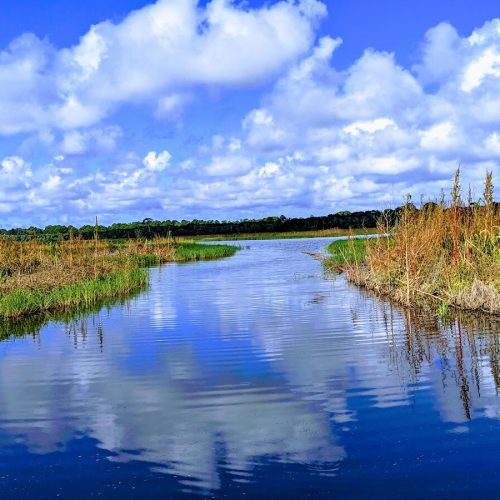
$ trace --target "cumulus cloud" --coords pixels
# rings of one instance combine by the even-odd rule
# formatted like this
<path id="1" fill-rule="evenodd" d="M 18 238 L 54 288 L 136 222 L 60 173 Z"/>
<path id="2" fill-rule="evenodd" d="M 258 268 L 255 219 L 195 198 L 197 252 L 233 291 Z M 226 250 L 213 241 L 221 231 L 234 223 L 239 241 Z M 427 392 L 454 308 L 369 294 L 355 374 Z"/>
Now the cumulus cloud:
<path id="1" fill-rule="evenodd" d="M 0 119 L 0 134 L 11 134 L 49 127 L 68 129 L 90 126 L 97 123 L 119 104 L 141 101 L 156 101 L 159 115 L 177 111 L 186 99 L 185 90 L 198 85 L 247 86 L 268 79 L 309 49 L 314 40 L 314 25 L 326 12 L 326 7 L 317 0 L 282 1 L 257 9 L 246 8 L 225 0 L 213 0 L 205 6 L 198 5 L 197 0 L 160 0 L 131 13 L 119 24 L 108 21 L 93 25 L 74 47 L 58 50 L 31 34 L 21 35 L 0 54 L 0 108 L 4 111 Z"/>
<path id="2" fill-rule="evenodd" d="M 46 139 L 60 145 L 52 154 L 66 157 L 49 165 L 10 156 L 2 161 L 2 213 L 16 214 L 15 198 L 29 200 L 16 210 L 35 218 L 41 216 L 37 207 L 46 207 L 43 217 L 70 211 L 78 219 L 89 213 L 107 214 L 111 220 L 122 214 L 152 215 L 161 218 L 230 218 L 281 213 L 300 215 L 350 209 L 384 208 L 401 202 L 406 192 L 437 197 L 441 189 L 448 189 L 454 171 L 461 162 L 464 187 L 469 183 L 478 194 L 485 170 L 500 171 L 500 19 L 491 20 L 462 38 L 451 25 L 443 23 L 429 30 L 422 43 L 419 62 L 409 69 L 398 64 L 397 55 L 369 50 L 343 72 L 335 69 L 335 50 L 342 41 L 326 36 L 312 46 L 315 21 L 325 13 L 320 2 L 279 3 L 253 10 L 215 1 L 200 9 L 191 1 L 158 2 L 129 15 L 121 24 L 101 23 L 84 36 L 78 46 L 58 52 L 32 36 L 20 37 L 0 57 L 0 82 L 13 82 L 23 76 L 22 92 L 29 92 L 26 107 L 0 117 L 0 133 L 11 133 L 50 123 L 57 114 L 62 140 Z M 277 72 L 282 72 L 257 105 L 241 116 L 241 126 L 216 135 L 188 156 L 177 153 L 171 158 L 169 144 L 146 144 L 141 154 L 109 156 L 109 163 L 83 175 L 70 160 L 91 150 L 112 152 L 122 129 L 93 123 L 121 102 L 136 102 L 154 97 L 153 112 L 174 115 L 189 101 L 194 86 L 216 84 L 233 86 L 249 84 Z M 17 88 L 13 84 L 0 86 L 0 103 L 11 100 Z M 263 57 L 257 62 L 254 50 Z M 9 169 L 20 173 L 17 179 Z M 176 64 L 182 57 L 186 64 Z"/>
<path id="3" fill-rule="evenodd" d="M 442 188 L 448 189 L 454 170 L 462 163 L 464 185 L 470 183 L 477 194 L 486 169 L 499 173 L 500 81 L 500 20 L 493 20 L 461 39 L 451 25 L 444 23 L 428 31 L 423 44 L 421 62 L 411 69 L 398 65 L 396 55 L 368 50 L 347 70 L 338 73 L 332 63 L 334 51 L 341 41 L 324 37 L 312 53 L 298 63 L 281 79 L 259 107 L 249 112 L 242 122 L 240 155 L 252 164 L 241 175 L 214 181 L 202 179 L 192 184 L 193 193 L 203 192 L 203 203 L 207 205 L 206 193 L 213 193 L 212 203 L 219 207 L 226 205 L 237 208 L 281 206 L 299 210 L 306 206 L 321 211 L 348 208 L 380 208 L 401 202 L 406 192 L 411 191 L 416 195 L 437 196 Z M 208 162 L 233 163 L 231 153 L 222 154 L 219 149 Z M 241 193 L 236 201 L 226 193 Z M 252 193 L 251 200 L 246 197 L 246 189 Z"/>
<path id="4" fill-rule="evenodd" d="M 171 154 L 166 150 L 165 150 L 157 154 L 156 152 L 152 151 L 147 154 L 143 160 L 143 164 L 147 170 L 158 172 L 162 171 L 167 167 L 169 163 L 171 158 Z"/>

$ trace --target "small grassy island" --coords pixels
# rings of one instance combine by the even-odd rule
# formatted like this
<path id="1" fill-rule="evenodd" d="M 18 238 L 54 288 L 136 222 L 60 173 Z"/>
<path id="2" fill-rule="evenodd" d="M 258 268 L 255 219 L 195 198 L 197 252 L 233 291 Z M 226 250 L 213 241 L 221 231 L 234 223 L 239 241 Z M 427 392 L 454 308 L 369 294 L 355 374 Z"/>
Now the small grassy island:
<path id="1" fill-rule="evenodd" d="M 496 315 L 500 314 L 500 211 L 493 199 L 492 173 L 487 173 L 483 197 L 479 202 L 474 202 L 470 194 L 465 205 L 462 200 L 460 190 L 460 171 L 457 171 L 450 201 L 443 199 L 438 203 L 425 203 L 418 211 L 409 198 L 402 210 L 397 222 L 393 226 L 380 221 L 378 232 L 389 236 L 370 239 L 352 239 L 335 241 L 327 247 L 332 255 L 326 261 L 328 267 L 344 272 L 349 280 L 354 283 L 388 296 L 405 305 L 423 305 L 431 303 L 440 314 L 444 314 L 450 308 L 487 312 Z"/>
<path id="2" fill-rule="evenodd" d="M 170 238 L 156 238 L 149 240 L 99 240 L 97 226 L 94 240 L 84 240 L 71 234 L 68 240 L 53 242 L 41 242 L 34 238 L 29 241 L 16 241 L 4 236 L 0 240 L 0 318 L 14 318 L 48 312 L 63 311 L 78 307 L 89 307 L 102 301 L 126 296 L 144 287 L 148 282 L 149 273 L 145 267 L 168 262 L 185 262 L 220 258 L 234 255 L 239 247 L 227 245 L 207 245 L 187 241 L 176 242 Z"/>

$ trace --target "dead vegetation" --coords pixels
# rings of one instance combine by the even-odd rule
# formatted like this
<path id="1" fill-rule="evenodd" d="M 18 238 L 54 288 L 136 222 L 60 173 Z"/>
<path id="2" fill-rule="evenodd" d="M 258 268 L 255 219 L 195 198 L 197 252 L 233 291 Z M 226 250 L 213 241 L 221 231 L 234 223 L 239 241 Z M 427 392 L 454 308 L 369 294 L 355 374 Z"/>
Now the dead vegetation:
<path id="1" fill-rule="evenodd" d="M 402 209 L 397 223 L 391 227 L 382 219 L 379 225 L 379 232 L 390 236 L 363 241 L 363 260 L 349 258 L 349 245 L 359 254 L 354 243 L 346 245 L 345 258 L 341 256 L 337 266 L 343 270 L 351 281 L 385 295 L 389 295 L 399 302 L 408 305 L 433 302 L 442 313 L 449 307 L 500 314 L 500 212 L 493 200 L 493 181 L 491 172 L 486 175 L 483 196 L 478 202 L 473 201 L 470 192 L 466 205 L 462 199 L 460 185 L 460 170 L 457 170 L 450 199 L 422 204 L 419 210 L 412 204 L 410 196 Z"/>

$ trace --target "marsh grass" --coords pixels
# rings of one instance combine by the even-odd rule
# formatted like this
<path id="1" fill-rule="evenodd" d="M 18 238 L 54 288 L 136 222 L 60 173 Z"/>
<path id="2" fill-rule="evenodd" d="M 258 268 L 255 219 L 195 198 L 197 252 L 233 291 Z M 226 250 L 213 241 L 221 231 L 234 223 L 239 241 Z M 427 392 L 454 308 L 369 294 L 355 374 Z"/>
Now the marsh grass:
<path id="1" fill-rule="evenodd" d="M 339 267 L 355 265 L 359 265 L 365 260 L 366 254 L 366 239 L 349 237 L 351 238 L 344 240 L 337 240 L 331 243 L 326 247 L 331 256 L 329 260 L 329 264 Z"/>
<path id="2" fill-rule="evenodd" d="M 330 237 L 334 237 L 352 235 L 356 235 L 373 234 L 377 232 L 377 228 L 359 228 L 350 230 L 344 229 L 332 229 L 305 231 L 278 232 L 250 233 L 233 234 L 225 235 L 224 234 L 212 236 L 198 236 L 193 238 L 193 240 L 206 241 L 222 241 L 245 240 L 257 240 L 280 239 L 296 239 L 301 238 Z"/>
<path id="3" fill-rule="evenodd" d="M 458 169 L 449 201 L 443 198 L 437 203 L 425 203 L 418 211 L 409 198 L 403 208 L 396 224 L 392 227 L 382 220 L 378 229 L 380 233 L 388 233 L 390 237 L 367 240 L 351 240 L 347 243 L 335 243 L 329 250 L 336 253 L 329 264 L 345 272 L 349 280 L 383 294 L 389 295 L 399 302 L 408 305 L 431 303 L 442 313 L 450 307 L 459 309 L 483 311 L 500 315 L 500 215 L 498 207 L 493 200 L 493 182 L 491 173 L 487 174 L 482 199 L 475 203 L 469 194 L 467 206 L 462 199 L 460 185 L 460 173 Z"/>
<path id="4" fill-rule="evenodd" d="M 33 238 L 26 242 L 15 241 L 6 237 L 0 238 L 0 317 L 9 318 L 38 314 L 43 312 L 91 306 L 99 301 L 122 297 L 146 286 L 148 282 L 148 272 L 143 268 L 168 262 L 210 259 L 233 255 L 239 248 L 225 245 L 204 245 L 193 243 L 177 243 L 170 238 L 157 238 L 150 240 L 137 240 L 114 242 L 98 239 L 98 225 L 96 220 L 94 238 L 88 242 L 71 234 L 68 240 L 55 242 L 40 242 Z"/>
<path id="5" fill-rule="evenodd" d="M 57 310 L 67 310 L 78 307 L 90 307 L 104 300 L 122 297 L 142 288 L 148 283 L 149 275 L 144 269 L 132 268 L 126 270 L 113 272 L 105 277 L 93 278 L 70 285 L 55 288 L 48 292 L 36 290 L 15 290 L 0 297 L 0 316 L 10 318 L 42 313 Z"/>
<path id="6" fill-rule="evenodd" d="M 109 310 L 118 304 L 125 304 L 131 299 L 142 291 L 143 287 L 129 291 L 131 292 L 118 296 L 114 295 L 106 298 L 102 297 L 91 304 L 65 309 L 59 307 L 49 311 L 45 310 L 36 314 L 25 314 L 21 316 L 0 316 L 0 340 L 12 337 L 22 337 L 29 335 L 36 337 L 42 328 L 50 321 L 55 321 L 70 326 L 84 319 L 91 313 L 99 313 L 102 309 Z"/>
<path id="7" fill-rule="evenodd" d="M 193 242 L 189 243 L 179 243 L 175 250 L 175 261 L 182 262 L 206 260 L 223 258 L 233 256 L 240 248 L 236 246 L 219 244 L 201 244 Z"/>

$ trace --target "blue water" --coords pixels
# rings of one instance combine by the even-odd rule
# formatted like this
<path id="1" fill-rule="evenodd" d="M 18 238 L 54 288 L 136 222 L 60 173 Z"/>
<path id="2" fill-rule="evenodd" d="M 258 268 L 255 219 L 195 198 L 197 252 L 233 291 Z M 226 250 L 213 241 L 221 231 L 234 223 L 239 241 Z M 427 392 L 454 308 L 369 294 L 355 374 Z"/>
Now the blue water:
<path id="1" fill-rule="evenodd" d="M 250 246 L 228 260 L 153 268 L 150 289 L 127 302 L 75 320 L 48 323 L 37 333 L 0 341 L 0 498 L 87 498 L 93 496 L 132 498 L 187 496 L 298 498 L 403 498 L 497 496 L 500 489 L 500 338 L 498 325 L 486 319 L 453 318 L 446 324 L 426 315 L 402 310 L 346 283 L 344 279 L 325 276 L 320 263 L 304 253 L 322 251 L 328 239 L 241 242 Z"/>

